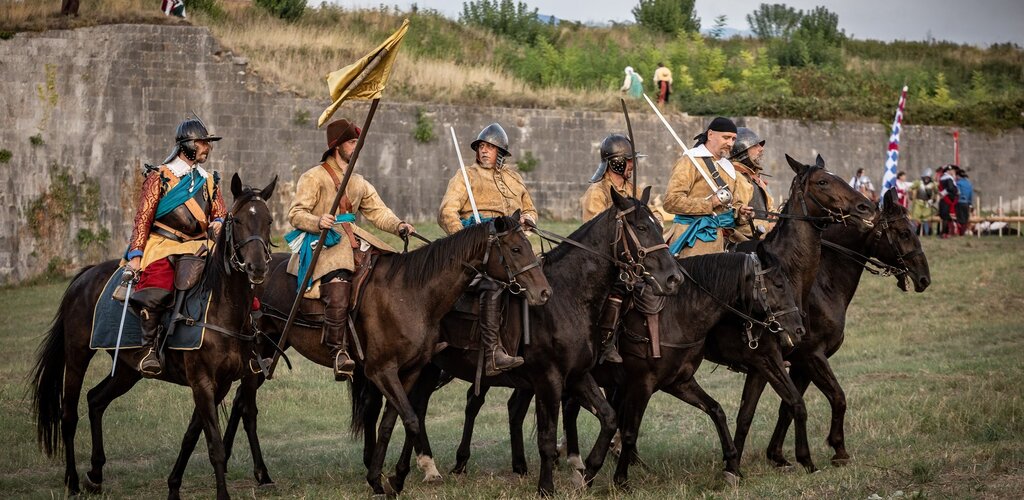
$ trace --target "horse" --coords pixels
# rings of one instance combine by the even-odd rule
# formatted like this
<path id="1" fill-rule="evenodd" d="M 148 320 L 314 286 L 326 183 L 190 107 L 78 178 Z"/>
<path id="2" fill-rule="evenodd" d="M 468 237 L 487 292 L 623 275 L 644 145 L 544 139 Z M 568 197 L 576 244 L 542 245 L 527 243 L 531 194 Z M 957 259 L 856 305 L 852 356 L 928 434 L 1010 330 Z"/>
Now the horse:
<path id="1" fill-rule="evenodd" d="M 895 189 L 889 189 L 883 197 L 883 208 L 875 220 L 873 230 L 863 231 L 853 227 L 833 226 L 823 232 L 822 265 L 812 288 L 808 303 L 810 328 L 799 346 L 785 357 L 791 364 L 789 375 L 802 395 L 812 382 L 825 396 L 831 406 L 832 416 L 827 442 L 835 451 L 830 463 L 837 466 L 848 464 L 850 459 L 845 447 L 844 421 L 847 398 L 828 361 L 843 344 L 847 310 L 856 292 L 864 270 L 879 274 L 896 276 L 899 287 L 906 292 L 908 278 L 912 281 L 915 292 L 923 292 L 930 284 L 929 266 L 914 227 L 905 208 L 898 204 Z M 766 454 L 770 462 L 779 467 L 790 467 L 781 450 L 792 416 L 788 408 L 783 405 Z M 743 405 L 755 409 L 765 383 L 757 373 L 748 373 L 746 385 L 753 385 L 750 399 L 744 398 Z"/>
<path id="2" fill-rule="evenodd" d="M 612 207 L 585 224 L 544 256 L 544 271 L 557 293 L 544 308 L 531 308 L 529 315 L 532 341 L 523 347 L 524 365 L 494 377 L 485 377 L 481 382 L 483 386 L 500 386 L 528 389 L 537 395 L 536 414 L 541 462 L 537 490 L 542 495 L 554 494 L 553 468 L 557 455 L 556 438 L 559 407 L 563 394 L 571 394 L 593 407 L 601 422 L 601 433 L 610 439 L 616 427 L 614 412 L 589 373 L 596 362 L 601 335 L 597 327 L 602 305 L 615 280 L 642 277 L 660 295 L 671 295 L 683 279 L 661 236 L 660 225 L 646 205 L 651 191 L 647 188 L 640 199 L 624 198 L 612 190 Z M 474 381 L 476 352 L 449 347 L 434 356 L 433 364 L 445 372 L 467 381 Z M 435 377 L 428 380 L 426 371 L 414 390 L 413 398 L 420 402 L 419 413 L 425 415 L 430 395 L 437 386 L 440 369 L 432 372 Z M 608 451 L 596 445 L 587 459 L 582 481 L 588 485 L 602 466 Z M 422 458 L 433 456 L 424 435 L 420 442 L 406 440 L 402 457 L 410 456 L 414 444 Z M 444 324 L 446 329 L 471 328 L 465 321 L 448 318 Z M 521 426 L 520 433 L 511 440 L 522 448 Z M 467 432 L 471 432 L 472 422 L 467 421 Z"/>
<path id="3" fill-rule="evenodd" d="M 478 273 L 525 297 L 531 305 L 543 305 L 551 295 L 551 289 L 521 225 L 518 211 L 510 217 L 501 217 L 468 228 L 406 254 L 386 253 L 380 255 L 362 290 L 353 320 L 358 363 L 357 378 L 362 383 L 369 381 L 385 395 L 389 404 L 380 433 L 385 444 L 400 414 L 408 437 L 413 440 L 422 425 L 406 396 L 438 345 L 439 325 L 443 314 L 449 310 Z M 240 420 L 244 425 L 253 455 L 254 474 L 259 485 L 272 483 L 263 459 L 256 430 L 256 392 L 265 379 L 257 374 L 242 381 L 235 398 L 225 437 L 226 442 L 231 443 Z M 287 254 L 275 256 L 276 265 L 261 293 L 261 301 L 269 310 L 284 311 L 296 295 L 296 277 L 286 274 Z M 316 363 L 330 368 L 333 362 L 328 349 L 320 343 L 321 331 L 312 324 L 295 324 L 286 345 Z M 368 469 L 367 480 L 376 495 L 385 493 L 381 475 L 386 447 L 370 454 L 376 440 L 373 420 L 365 434 L 364 463 Z M 271 313 L 263 316 L 258 327 L 272 338 L 279 337 L 285 322 L 283 315 Z M 396 464 L 396 474 L 401 476 L 409 471 L 407 459 Z M 362 388 L 353 388 L 353 404 L 360 404 L 357 395 Z M 390 491 L 396 485 L 386 484 Z"/>
<path id="4" fill-rule="evenodd" d="M 218 499 L 228 498 L 225 476 L 226 463 L 217 414 L 217 405 L 227 393 L 231 383 L 250 371 L 249 359 L 252 353 L 254 337 L 248 334 L 255 285 L 263 282 L 268 269 L 271 213 L 266 203 L 273 193 L 277 177 L 261 190 L 244 186 L 236 173 L 230 182 L 234 201 L 208 258 L 200 286 L 212 291 L 205 327 L 211 334 L 205 335 L 201 348 L 196 350 L 166 350 L 161 380 L 191 387 L 195 408 L 178 457 L 168 481 L 169 498 L 178 498 L 183 472 L 201 431 L 205 434 L 210 458 L 215 473 Z M 116 259 L 82 269 L 72 280 L 64 294 L 52 325 L 39 348 L 33 373 L 33 406 L 37 422 L 37 439 L 43 451 L 50 457 L 64 448 L 66 464 L 64 482 L 69 495 L 78 495 L 81 490 L 76 466 L 74 440 L 78 422 L 77 408 L 85 374 L 95 351 L 90 348 L 91 317 L 104 286 L 119 266 Z M 105 378 L 88 392 L 87 398 L 92 437 L 92 466 L 84 478 L 86 490 L 97 493 L 102 491 L 102 468 L 106 460 L 103 442 L 102 420 L 105 410 L 113 400 L 129 391 L 142 378 L 132 365 L 136 361 L 134 353 L 123 351 L 115 360 L 116 374 Z"/>
<path id="5" fill-rule="evenodd" d="M 734 455 L 721 407 L 692 380 L 689 363 L 694 371 L 705 353 L 702 348 L 723 336 L 743 341 L 742 350 L 750 353 L 744 359 L 774 374 L 775 383 L 783 387 L 789 381 L 781 357 L 783 337 L 770 334 L 768 341 L 760 340 L 754 349 L 746 335 L 754 335 L 755 329 L 748 330 L 736 322 L 735 315 L 716 315 L 716 323 L 704 324 L 705 308 L 687 306 L 679 297 L 669 300 L 660 317 L 664 349 L 661 355 L 674 361 L 638 361 L 634 356 L 625 363 L 633 369 L 600 366 L 593 372 L 603 386 L 618 397 L 623 394 L 632 394 L 636 401 L 628 407 L 616 406 L 621 418 L 623 451 L 620 455 L 615 477 L 616 483 L 625 486 L 628 478 L 628 464 L 639 460 L 635 449 L 636 433 L 642 413 L 635 413 L 640 401 L 644 401 L 644 388 L 634 387 L 637 380 L 660 385 L 661 389 L 707 413 L 715 424 L 722 444 L 728 481 L 739 475 L 740 450 Z M 820 243 L 821 222 L 864 222 L 864 217 L 876 212 L 862 196 L 837 177 L 824 170 L 824 162 L 819 155 L 815 167 L 802 164 L 786 156 L 796 175 L 792 183 L 789 200 L 782 210 L 782 219 L 773 232 L 779 243 L 758 246 L 756 253 L 762 262 L 771 262 L 773 280 L 787 280 L 798 305 L 804 293 L 804 283 L 816 273 L 817 263 L 813 260 L 802 263 L 803 255 Z M 579 402 L 566 400 L 564 420 L 567 456 L 575 468 L 579 466 L 579 451 L 575 420 L 579 412 Z M 511 426 L 520 426 L 513 436 L 521 435 L 521 414 L 528 408 L 531 393 L 517 390 L 509 400 Z M 622 320 L 627 331 L 645 331 L 644 317 L 631 310 Z M 457 455 L 457 468 L 464 468 L 468 459 L 469 439 L 465 434 Z M 475 416 L 484 401 L 471 397 L 467 409 L 467 419 Z M 791 315 L 786 331 L 793 332 L 797 342 L 806 328 L 793 326 Z M 513 467 L 525 463 L 525 457 L 516 455 L 517 445 L 513 442 Z M 630 339 L 640 340 L 639 334 L 623 335 L 620 346 L 631 346 Z M 634 429 L 626 432 L 626 414 L 630 414 Z M 702 336 L 689 332 L 701 326 L 708 329 Z M 671 341 L 681 332 L 688 341 Z M 620 380 L 629 380 L 630 384 L 620 384 Z M 671 385 L 674 376 L 680 381 Z M 688 258 L 679 262 L 685 266 Z"/>

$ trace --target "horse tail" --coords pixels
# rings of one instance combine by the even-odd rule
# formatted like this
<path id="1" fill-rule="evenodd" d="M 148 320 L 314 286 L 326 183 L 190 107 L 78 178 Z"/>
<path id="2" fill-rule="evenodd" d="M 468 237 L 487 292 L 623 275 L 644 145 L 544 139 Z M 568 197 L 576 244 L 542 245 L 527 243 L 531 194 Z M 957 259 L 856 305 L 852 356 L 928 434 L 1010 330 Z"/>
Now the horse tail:
<path id="1" fill-rule="evenodd" d="M 61 441 L 62 402 L 65 366 L 65 315 L 76 295 L 71 293 L 76 281 L 93 266 L 87 266 L 75 275 L 64 294 L 51 326 L 37 352 L 35 365 L 31 373 L 33 388 L 33 410 L 36 416 L 37 426 L 37 441 L 47 456 L 52 456 L 60 450 Z"/>
<path id="2" fill-rule="evenodd" d="M 362 370 L 356 369 L 351 379 L 351 413 L 350 432 L 352 437 L 358 437 L 362 435 L 364 431 L 364 418 L 367 408 L 365 397 L 367 390 L 367 386 L 371 385 Z"/>

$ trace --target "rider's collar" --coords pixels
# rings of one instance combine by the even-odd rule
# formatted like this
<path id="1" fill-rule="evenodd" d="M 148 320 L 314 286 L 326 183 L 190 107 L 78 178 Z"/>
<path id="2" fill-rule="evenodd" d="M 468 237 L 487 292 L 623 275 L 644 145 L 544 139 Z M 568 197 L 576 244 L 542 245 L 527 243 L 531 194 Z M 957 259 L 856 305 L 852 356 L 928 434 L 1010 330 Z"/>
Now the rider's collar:
<path id="1" fill-rule="evenodd" d="M 176 177 L 180 178 L 190 173 L 194 169 L 199 172 L 202 177 L 207 178 L 207 172 L 197 164 L 190 166 L 189 164 L 179 157 L 175 157 L 172 161 L 166 164 L 167 167 Z"/>

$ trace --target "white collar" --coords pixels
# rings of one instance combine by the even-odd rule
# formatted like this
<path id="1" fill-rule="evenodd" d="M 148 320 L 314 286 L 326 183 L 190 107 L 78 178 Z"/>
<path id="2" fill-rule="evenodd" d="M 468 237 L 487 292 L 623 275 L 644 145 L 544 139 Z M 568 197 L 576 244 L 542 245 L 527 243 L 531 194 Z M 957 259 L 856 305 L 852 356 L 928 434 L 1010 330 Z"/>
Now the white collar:
<path id="1" fill-rule="evenodd" d="M 696 158 L 708 157 L 712 158 L 715 156 L 707 149 L 705 144 L 701 144 L 688 150 L 686 154 L 694 159 L 694 164 L 703 164 L 703 162 L 697 162 Z M 718 167 L 725 171 L 728 175 L 734 179 L 736 179 L 736 172 L 734 167 L 730 161 L 724 158 L 714 161 Z"/>
<path id="2" fill-rule="evenodd" d="M 196 164 L 193 166 L 189 166 L 188 163 L 183 160 L 179 157 L 175 157 L 172 161 L 166 164 L 171 173 L 180 178 L 189 173 L 194 167 L 198 171 L 203 178 L 207 178 L 208 176 L 207 172 L 201 167 Z"/>

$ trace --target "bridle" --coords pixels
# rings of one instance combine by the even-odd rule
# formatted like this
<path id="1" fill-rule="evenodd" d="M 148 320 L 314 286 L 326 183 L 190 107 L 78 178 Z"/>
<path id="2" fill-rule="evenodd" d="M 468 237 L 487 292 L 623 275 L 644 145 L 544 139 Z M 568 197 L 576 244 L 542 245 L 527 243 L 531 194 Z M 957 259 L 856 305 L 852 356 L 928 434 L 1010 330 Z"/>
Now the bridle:
<path id="1" fill-rule="evenodd" d="M 656 251 L 669 248 L 665 242 L 647 247 L 643 246 L 634 228 L 626 220 L 626 216 L 636 211 L 638 204 L 629 208 L 617 211 L 615 215 L 616 231 L 614 239 L 610 244 L 612 257 L 591 248 L 575 240 L 541 229 L 535 225 L 531 225 L 531 229 L 543 239 L 553 244 L 567 243 L 598 257 L 612 263 L 619 271 L 617 279 L 625 285 L 626 289 L 632 291 L 642 280 L 660 287 L 649 272 L 644 264 L 646 257 Z"/>
<path id="2" fill-rule="evenodd" d="M 488 240 L 482 261 L 479 269 L 465 262 L 463 265 L 474 271 L 483 279 L 490 281 L 514 295 L 520 294 L 527 289 L 517 280 L 518 276 L 542 265 L 541 259 L 535 256 L 534 261 L 518 269 L 513 269 L 510 265 L 513 261 L 509 249 L 502 242 L 503 238 L 514 233 L 522 233 L 525 241 L 525 232 L 522 225 L 516 224 L 514 228 L 498 233 L 493 221 L 488 223 Z M 508 281 L 500 280 L 488 274 L 486 270 L 494 247 L 496 247 L 500 265 L 504 267 Z"/>
<path id="3" fill-rule="evenodd" d="M 799 308 L 795 306 L 779 311 L 773 311 L 768 297 L 768 293 L 765 275 L 779 269 L 775 267 L 762 268 L 759 260 L 755 254 L 747 254 L 748 258 L 745 272 L 752 274 L 753 282 L 751 297 L 744 298 L 747 308 L 746 312 L 740 311 L 715 295 L 691 275 L 683 266 L 679 266 L 682 273 L 704 293 L 716 303 L 744 320 L 744 330 L 748 347 L 753 350 L 758 348 L 761 335 L 761 330 L 755 335 L 752 328 L 756 325 L 772 333 L 780 335 L 785 343 L 789 346 L 794 346 L 792 341 L 779 320 L 782 316 L 793 313 L 799 313 Z M 755 299 L 765 313 L 765 320 L 759 320 L 753 317 L 753 308 Z"/>
<path id="4" fill-rule="evenodd" d="M 813 223 L 818 230 L 823 230 L 826 224 L 838 223 L 847 226 L 847 220 L 855 217 L 852 213 L 847 213 L 840 209 L 833 210 L 827 207 L 811 193 L 807 186 L 810 182 L 811 174 L 815 169 L 824 169 L 819 166 L 811 166 L 805 174 L 805 179 L 801 186 L 796 190 L 796 196 L 800 201 L 803 214 L 799 215 L 759 210 L 754 211 L 754 218 L 763 220 L 784 219 L 804 220 Z M 827 216 L 810 216 L 806 199 L 811 200 L 818 208 L 828 214 Z M 860 219 L 869 227 L 873 227 L 872 222 L 865 219 Z"/>
<path id="5" fill-rule="evenodd" d="M 898 243 L 893 235 L 892 224 L 902 217 L 881 218 L 871 236 L 868 256 L 837 244 L 822 239 L 822 245 L 834 250 L 841 255 L 855 262 L 871 274 L 884 277 L 891 276 L 899 277 L 910 273 L 907 260 L 919 254 L 923 254 L 923 250 L 919 248 L 914 249 L 908 252 L 902 252 Z M 895 266 L 882 262 L 873 256 L 879 254 L 877 246 L 881 243 L 883 233 L 899 266 Z"/>
<path id="6" fill-rule="evenodd" d="M 229 275 L 233 269 L 244 273 L 246 263 L 240 257 L 240 250 L 246 245 L 253 242 L 259 242 L 263 250 L 265 263 L 269 264 L 271 260 L 271 244 L 259 234 L 253 234 L 241 241 L 235 241 L 234 225 L 237 220 L 234 214 L 238 213 L 247 204 L 256 202 L 265 203 L 261 196 L 261 191 L 257 189 L 252 189 L 236 199 L 228 213 L 223 224 L 224 236 L 224 241 L 226 248 L 224 255 L 224 268 Z M 262 279 L 258 282 L 249 276 L 250 284 L 255 285 L 262 284 Z"/>

